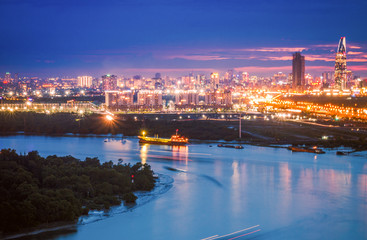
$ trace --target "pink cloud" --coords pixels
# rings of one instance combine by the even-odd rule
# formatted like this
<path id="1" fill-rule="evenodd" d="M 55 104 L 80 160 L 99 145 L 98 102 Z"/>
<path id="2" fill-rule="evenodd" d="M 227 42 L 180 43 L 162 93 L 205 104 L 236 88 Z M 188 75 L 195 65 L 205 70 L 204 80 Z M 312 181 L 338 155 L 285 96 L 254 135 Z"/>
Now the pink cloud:
<path id="1" fill-rule="evenodd" d="M 218 70 L 219 69 L 207 68 L 124 68 L 123 71 L 126 72 L 132 72 L 136 73 L 143 72 L 143 73 L 148 72 L 189 72 L 193 71 L 198 72 L 217 72 Z M 121 69 L 116 70 L 119 71 L 121 71 Z"/>
<path id="2" fill-rule="evenodd" d="M 346 54 L 349 55 L 359 55 L 364 53 L 362 52 L 356 52 L 350 51 Z"/>
<path id="3" fill-rule="evenodd" d="M 293 57 L 289 55 L 290 56 L 286 55 L 288 56 L 278 56 L 278 57 L 276 56 L 272 57 L 268 57 L 265 59 L 260 59 L 262 60 L 266 60 L 281 61 L 288 61 L 293 59 Z"/>
<path id="4" fill-rule="evenodd" d="M 347 62 L 367 62 L 367 59 L 365 58 L 350 58 L 352 59 L 347 59 Z"/>
<path id="5" fill-rule="evenodd" d="M 176 56 L 167 56 L 168 59 L 173 59 L 178 58 L 190 60 L 202 61 L 215 60 L 222 60 L 229 59 L 226 57 L 217 56 L 209 55 L 178 55 Z"/>
<path id="6" fill-rule="evenodd" d="M 367 66 L 365 65 L 359 65 L 355 66 L 350 66 L 349 65 L 348 70 L 357 71 L 367 71 Z"/>
<path id="7" fill-rule="evenodd" d="M 320 48 L 334 48 L 335 47 L 336 49 L 337 45 L 338 44 L 321 44 L 319 45 L 313 45 L 313 47 Z"/>
<path id="8" fill-rule="evenodd" d="M 291 71 L 292 69 L 292 67 L 290 66 L 282 66 L 272 67 L 254 66 L 249 66 L 247 67 L 243 67 L 233 68 L 237 71 L 256 72 L 272 72 L 287 71 Z"/>
<path id="9" fill-rule="evenodd" d="M 290 48 L 284 47 L 274 47 L 270 48 L 264 48 L 246 49 L 236 49 L 239 51 L 259 52 L 301 52 L 305 50 L 308 50 L 308 48 L 302 47 L 294 47 Z"/>
<path id="10" fill-rule="evenodd" d="M 359 46 L 353 45 L 349 45 L 351 46 L 346 46 L 352 49 L 361 49 L 361 47 Z"/>
<path id="11" fill-rule="evenodd" d="M 331 62 L 335 61 L 335 58 L 326 56 L 318 55 L 305 55 L 305 60 L 308 61 L 322 61 Z"/>

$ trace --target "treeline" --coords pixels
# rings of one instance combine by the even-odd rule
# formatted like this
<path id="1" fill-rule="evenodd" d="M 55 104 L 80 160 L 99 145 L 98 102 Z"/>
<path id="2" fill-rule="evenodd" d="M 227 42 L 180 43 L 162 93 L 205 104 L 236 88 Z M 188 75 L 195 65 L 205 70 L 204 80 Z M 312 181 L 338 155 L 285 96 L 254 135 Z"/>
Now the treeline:
<path id="1" fill-rule="evenodd" d="M 114 121 L 107 121 L 105 115 L 93 114 L 81 116 L 77 114 L 67 113 L 61 113 L 47 114 L 31 112 L 0 112 L 0 132 L 5 133 L 14 133 L 19 131 L 23 131 L 27 134 L 63 134 L 68 133 L 91 134 L 123 134 L 126 136 L 136 136 L 140 134 L 143 129 L 150 135 L 157 134 L 162 137 L 169 137 L 175 133 L 176 129 L 179 129 L 179 133 L 191 139 L 208 140 L 217 140 L 221 139 L 228 140 L 236 140 L 238 135 L 237 131 L 229 128 L 225 122 L 217 121 L 190 120 L 190 121 L 154 120 L 148 119 L 140 115 L 138 120 L 135 120 L 133 116 L 121 115 L 116 115 Z"/>
<path id="2" fill-rule="evenodd" d="M 18 231 L 45 223 L 76 220 L 80 215 L 88 213 L 90 209 L 108 209 L 112 206 L 120 204 L 122 199 L 128 202 L 135 202 L 136 196 L 131 192 L 137 190 L 153 190 L 155 181 L 150 165 L 138 163 L 134 165 L 118 163 L 106 162 L 102 164 L 97 158 L 87 158 L 82 161 L 71 156 L 59 157 L 54 155 L 43 158 L 35 151 L 22 155 L 17 154 L 15 150 L 3 149 L 0 153 L 0 232 L 9 233 Z"/>

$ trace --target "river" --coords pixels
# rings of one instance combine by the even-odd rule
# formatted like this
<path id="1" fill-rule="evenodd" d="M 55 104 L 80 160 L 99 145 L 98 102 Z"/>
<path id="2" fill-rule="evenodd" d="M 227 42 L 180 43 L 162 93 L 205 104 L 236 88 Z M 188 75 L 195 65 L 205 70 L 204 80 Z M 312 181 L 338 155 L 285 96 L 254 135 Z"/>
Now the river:
<path id="1" fill-rule="evenodd" d="M 367 158 L 363 156 L 336 156 L 335 151 L 329 151 L 321 156 L 310 153 L 293 153 L 286 149 L 251 146 L 245 145 L 243 149 L 218 148 L 215 144 L 192 144 L 185 147 L 175 147 L 159 145 L 139 145 L 137 139 L 106 138 L 94 137 L 55 137 L 18 135 L 16 136 L 0 137 L 0 148 L 15 148 L 19 154 L 36 150 L 43 156 L 54 155 L 71 155 L 77 158 L 97 157 L 102 161 L 117 162 L 120 157 L 126 163 L 135 163 L 139 161 L 150 164 L 155 172 L 161 174 L 165 190 L 146 195 L 144 203 L 120 213 L 112 214 L 99 221 L 92 221 L 87 224 L 79 224 L 73 228 L 41 237 L 45 239 L 75 240 L 80 239 L 238 239 L 367 239 Z"/>

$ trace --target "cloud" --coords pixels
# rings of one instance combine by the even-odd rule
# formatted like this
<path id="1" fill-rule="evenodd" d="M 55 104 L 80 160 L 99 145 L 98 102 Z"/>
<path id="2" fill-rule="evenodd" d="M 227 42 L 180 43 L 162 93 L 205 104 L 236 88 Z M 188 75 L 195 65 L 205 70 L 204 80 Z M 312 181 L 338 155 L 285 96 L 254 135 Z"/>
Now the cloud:
<path id="1" fill-rule="evenodd" d="M 261 72 L 275 72 L 284 71 L 288 71 L 288 72 L 292 70 L 292 67 L 290 66 L 279 66 L 273 67 L 275 66 L 270 67 L 258 66 L 248 66 L 246 67 L 241 67 L 233 68 L 237 71 L 252 72 L 258 73 Z"/>
<path id="2" fill-rule="evenodd" d="M 367 58 L 350 58 L 352 59 L 347 59 L 347 63 L 350 62 L 367 62 Z"/>
<path id="3" fill-rule="evenodd" d="M 367 66 L 365 65 L 357 65 L 355 66 L 348 66 L 348 70 L 357 71 L 367 71 Z"/>
<path id="4" fill-rule="evenodd" d="M 207 55 L 178 55 L 176 56 L 168 56 L 168 59 L 173 59 L 177 58 L 189 60 L 202 61 L 219 60 L 224 60 L 229 58 L 219 56 Z"/>
<path id="5" fill-rule="evenodd" d="M 335 61 L 335 57 L 326 56 L 322 55 L 305 55 L 305 60 L 308 61 L 320 61 L 331 62 Z"/>
<path id="6" fill-rule="evenodd" d="M 259 52 L 301 52 L 305 50 L 308 50 L 308 48 L 302 47 L 290 47 L 292 48 L 286 47 L 273 47 L 269 48 L 259 48 L 241 49 L 237 49 L 238 51 Z"/>
<path id="7" fill-rule="evenodd" d="M 353 45 L 349 45 L 351 46 L 347 46 L 348 48 L 355 49 L 361 49 L 361 47 L 359 46 Z"/>
<path id="8" fill-rule="evenodd" d="M 359 55 L 364 53 L 362 52 L 357 52 L 349 51 L 348 50 L 347 55 Z"/>
<path id="9" fill-rule="evenodd" d="M 312 45 L 312 47 L 317 48 L 337 48 L 337 44 L 323 44 L 319 45 Z"/>
<path id="10" fill-rule="evenodd" d="M 281 56 L 267 57 L 260 60 L 264 60 L 279 61 L 289 61 L 293 59 L 293 57 L 289 55 L 290 56 Z"/>

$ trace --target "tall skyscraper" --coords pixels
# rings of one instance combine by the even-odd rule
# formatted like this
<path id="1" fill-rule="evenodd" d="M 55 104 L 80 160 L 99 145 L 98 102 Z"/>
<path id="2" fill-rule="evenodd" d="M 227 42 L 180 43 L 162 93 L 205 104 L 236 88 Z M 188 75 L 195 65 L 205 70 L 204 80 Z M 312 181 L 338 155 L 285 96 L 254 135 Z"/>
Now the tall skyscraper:
<path id="1" fill-rule="evenodd" d="M 79 87 L 83 87 L 90 88 L 92 86 L 92 82 L 93 78 L 90 76 L 78 76 L 78 85 Z"/>
<path id="2" fill-rule="evenodd" d="M 3 82 L 4 84 L 8 84 L 12 82 L 11 73 L 7 72 L 6 71 Z"/>
<path id="3" fill-rule="evenodd" d="M 219 85 L 219 73 L 215 72 L 213 73 L 211 73 L 210 78 L 210 85 L 211 89 L 218 89 Z"/>
<path id="4" fill-rule="evenodd" d="M 155 77 L 153 78 L 157 79 L 161 79 L 161 73 L 155 73 Z"/>
<path id="5" fill-rule="evenodd" d="M 104 91 L 109 90 L 116 90 L 117 88 L 117 77 L 115 75 L 111 75 L 107 74 L 107 75 L 102 76 L 102 83 L 103 89 Z"/>
<path id="6" fill-rule="evenodd" d="M 335 74 L 334 72 L 335 80 L 335 86 L 333 86 L 337 89 L 342 90 L 346 88 L 347 77 L 346 58 L 346 38 L 342 36 L 339 42 L 336 54 L 335 65 Z"/>
<path id="7" fill-rule="evenodd" d="M 19 80 L 19 75 L 20 74 L 16 73 L 14 75 L 13 81 L 13 85 L 16 86 L 18 84 Z"/>
<path id="8" fill-rule="evenodd" d="M 249 73 L 247 72 L 243 72 L 242 75 L 242 80 L 244 83 L 248 83 L 249 81 Z"/>
<path id="9" fill-rule="evenodd" d="M 293 55 L 292 70 L 292 88 L 296 89 L 301 90 L 304 88 L 305 84 L 305 57 L 300 54 L 302 53 L 298 52 L 295 52 Z"/>

